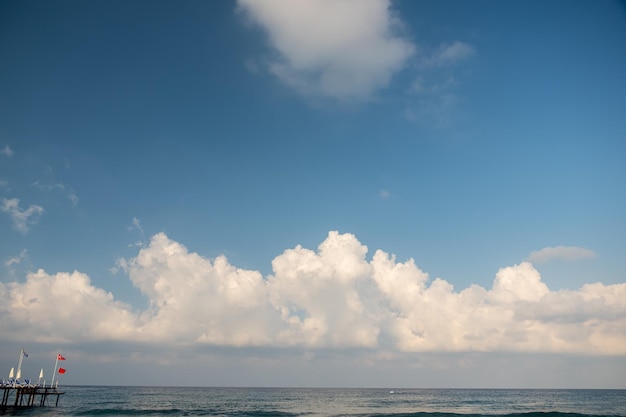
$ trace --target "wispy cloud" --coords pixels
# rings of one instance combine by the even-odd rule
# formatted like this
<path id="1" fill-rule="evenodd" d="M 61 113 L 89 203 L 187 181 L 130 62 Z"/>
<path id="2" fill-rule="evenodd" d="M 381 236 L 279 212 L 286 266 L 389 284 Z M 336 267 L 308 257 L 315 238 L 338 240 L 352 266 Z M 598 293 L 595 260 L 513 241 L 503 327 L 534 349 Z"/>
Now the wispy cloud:
<path id="1" fill-rule="evenodd" d="M 5 145 L 5 147 L 0 150 L 0 154 L 10 157 L 14 154 L 13 150 L 11 149 L 9 145 Z"/>
<path id="2" fill-rule="evenodd" d="M 79 199 L 77 195 L 73 189 L 60 182 L 49 184 L 43 184 L 36 180 L 32 185 L 32 186 L 40 190 L 49 192 L 56 191 L 62 193 L 65 197 L 69 199 L 73 206 L 78 206 Z"/>
<path id="3" fill-rule="evenodd" d="M 451 126 L 458 116 L 460 99 L 457 95 L 449 92 L 425 94 L 415 99 L 404 111 L 404 116 L 410 121 L 416 122 L 422 125 L 437 128 L 443 128 Z"/>
<path id="4" fill-rule="evenodd" d="M 0 208 L 3 212 L 8 213 L 13 220 L 14 228 L 25 235 L 29 230 L 29 226 L 37 223 L 39 216 L 43 214 L 44 210 L 41 206 L 35 205 L 31 205 L 26 209 L 21 209 L 19 206 L 19 199 L 15 198 L 11 199 L 2 199 L 2 205 Z"/>
<path id="5" fill-rule="evenodd" d="M 133 217 L 132 221 L 132 225 L 128 227 L 129 232 L 134 230 L 139 232 L 142 238 L 144 237 L 144 231 L 141 225 L 141 223 L 139 219 L 135 217 Z"/>
<path id="6" fill-rule="evenodd" d="M 266 1 L 238 0 L 238 10 L 243 13 L 253 22 L 261 26 L 267 33 L 270 45 L 276 54 L 268 60 L 267 69 L 285 84 L 307 97 L 320 97 L 341 100 L 365 100 L 387 85 L 394 74 L 403 67 L 414 52 L 414 45 L 396 33 L 400 22 L 392 16 L 389 0 L 321 0 L 311 1 L 271 0 Z"/>
<path id="7" fill-rule="evenodd" d="M 418 60 L 418 66 L 422 69 L 435 69 L 439 68 L 452 67 L 472 57 L 475 53 L 475 48 L 471 45 L 467 43 L 459 41 L 455 41 L 451 43 L 444 43 L 433 49 L 432 51 L 423 53 Z"/>
<path id="8" fill-rule="evenodd" d="M 26 259 L 28 252 L 25 248 L 20 253 L 20 254 L 14 257 L 7 259 L 4 263 L 5 266 L 10 268 L 14 265 L 18 265 L 19 264 L 25 259 Z"/>
<path id="9" fill-rule="evenodd" d="M 132 221 L 132 225 L 128 227 L 129 232 L 130 231 L 135 231 L 139 233 L 140 240 L 139 240 L 133 244 L 128 245 L 134 247 L 141 247 L 145 246 L 144 238 L 145 238 L 144 232 L 143 228 L 139 219 L 135 217 L 133 217 Z M 114 267 L 113 271 L 117 271 L 116 267 L 115 269 Z"/>
<path id="10" fill-rule="evenodd" d="M 532 263 L 545 263 L 552 260 L 565 260 L 570 261 L 584 259 L 590 259 L 595 257 L 595 252 L 589 249 L 579 247 L 567 246 L 557 246 L 555 247 L 547 247 L 540 250 L 531 252 L 527 259 Z"/>
<path id="11" fill-rule="evenodd" d="M 264 278 L 258 271 L 238 269 L 223 256 L 208 260 L 161 233 L 154 236 L 146 247 L 140 249 L 136 257 L 120 260 L 118 264 L 128 275 L 134 286 L 150 300 L 148 310 L 136 312 L 128 305 L 116 301 L 113 294 L 94 286 L 87 275 L 79 272 L 49 274 L 42 270 L 29 274 L 23 283 L 0 284 L 0 335 L 11 333 L 14 339 L 53 343 L 107 341 L 146 342 L 182 346 L 288 347 L 294 349 L 376 349 L 386 352 L 540 352 L 603 355 L 626 354 L 626 284 L 604 285 L 600 283 L 586 285 L 575 291 L 551 291 L 531 263 L 525 262 L 498 270 L 491 289 L 473 285 L 458 292 L 444 279 L 432 279 L 411 260 L 399 263 L 394 256 L 377 249 L 369 261 L 366 248 L 353 235 L 331 232 L 315 251 L 299 246 L 286 250 L 272 261 L 273 274 Z"/>
<path id="12" fill-rule="evenodd" d="M 464 63 L 475 55 L 475 49 L 472 45 L 459 41 L 444 43 L 435 48 L 422 50 L 417 60 L 416 70 L 417 74 L 408 90 L 412 97 L 404 112 L 405 118 L 425 126 L 439 128 L 451 126 L 457 120 L 463 98 L 458 95 L 457 90 L 459 83 L 457 74 Z"/>

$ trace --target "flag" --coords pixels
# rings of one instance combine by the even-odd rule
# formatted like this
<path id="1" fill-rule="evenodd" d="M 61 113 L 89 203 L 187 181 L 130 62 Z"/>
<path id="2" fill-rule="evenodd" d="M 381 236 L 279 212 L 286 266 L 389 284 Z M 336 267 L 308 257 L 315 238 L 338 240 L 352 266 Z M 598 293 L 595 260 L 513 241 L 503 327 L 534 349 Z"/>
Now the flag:
<path id="1" fill-rule="evenodd" d="M 63 374 L 67 371 L 63 368 L 59 368 L 58 370 L 59 374 Z"/>
<path id="2" fill-rule="evenodd" d="M 28 355 L 23 349 L 22 351 L 23 357 L 28 357 Z"/>
<path id="3" fill-rule="evenodd" d="M 58 354 L 57 360 L 67 360 L 60 354 Z"/>

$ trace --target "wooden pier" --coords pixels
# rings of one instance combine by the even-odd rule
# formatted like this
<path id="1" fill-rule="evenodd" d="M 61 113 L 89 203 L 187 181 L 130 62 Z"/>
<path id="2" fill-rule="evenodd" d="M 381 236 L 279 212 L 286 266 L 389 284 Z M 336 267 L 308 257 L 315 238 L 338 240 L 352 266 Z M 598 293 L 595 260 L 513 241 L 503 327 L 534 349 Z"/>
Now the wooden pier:
<path id="1" fill-rule="evenodd" d="M 58 406 L 59 397 L 65 393 L 60 391 L 55 387 L 46 387 L 35 385 L 16 385 L 0 385 L 0 390 L 2 393 L 2 400 L 0 404 L 0 411 L 4 411 L 8 408 L 12 408 L 29 407 L 51 405 L 50 401 L 54 401 L 54 406 Z M 52 397 L 49 402 L 48 397 Z"/>

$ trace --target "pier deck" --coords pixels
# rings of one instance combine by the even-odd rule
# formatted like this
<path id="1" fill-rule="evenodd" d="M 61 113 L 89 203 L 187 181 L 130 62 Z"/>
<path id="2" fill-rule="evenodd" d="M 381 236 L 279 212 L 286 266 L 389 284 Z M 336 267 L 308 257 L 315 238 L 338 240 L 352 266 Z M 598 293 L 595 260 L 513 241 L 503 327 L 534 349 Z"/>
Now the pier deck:
<path id="1" fill-rule="evenodd" d="M 51 405 L 48 401 L 48 397 L 53 396 L 50 400 L 54 400 L 54 406 L 58 406 L 59 397 L 65 393 L 60 391 L 55 387 L 48 387 L 24 385 L 0 385 L 0 392 L 2 392 L 2 399 L 0 403 L 0 411 L 10 408 L 29 407 Z"/>

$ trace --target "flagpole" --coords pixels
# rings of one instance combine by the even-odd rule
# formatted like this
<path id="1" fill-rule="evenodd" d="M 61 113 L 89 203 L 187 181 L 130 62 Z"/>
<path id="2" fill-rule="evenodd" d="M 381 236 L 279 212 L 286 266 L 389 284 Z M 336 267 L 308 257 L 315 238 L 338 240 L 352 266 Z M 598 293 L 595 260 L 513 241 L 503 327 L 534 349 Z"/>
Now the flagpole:
<path id="1" fill-rule="evenodd" d="M 59 355 L 57 353 L 55 364 L 52 375 L 52 380 L 50 386 L 51 387 L 53 387 L 54 381 L 54 380 L 56 373 L 58 362 Z"/>
<path id="2" fill-rule="evenodd" d="M 24 355 L 24 349 L 21 349 L 20 351 L 20 355 L 17 368 L 16 380 L 20 378 L 21 378 L 21 367 Z"/>

